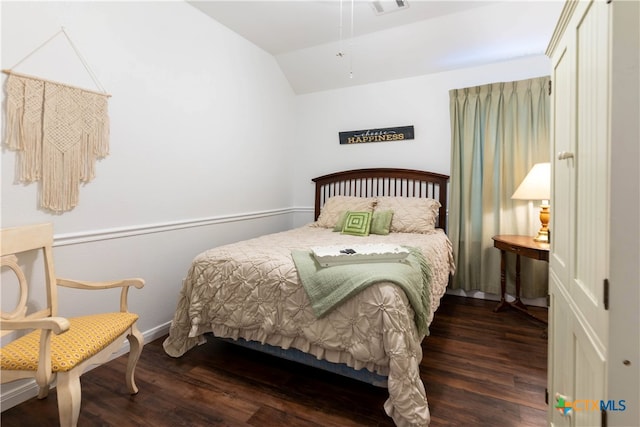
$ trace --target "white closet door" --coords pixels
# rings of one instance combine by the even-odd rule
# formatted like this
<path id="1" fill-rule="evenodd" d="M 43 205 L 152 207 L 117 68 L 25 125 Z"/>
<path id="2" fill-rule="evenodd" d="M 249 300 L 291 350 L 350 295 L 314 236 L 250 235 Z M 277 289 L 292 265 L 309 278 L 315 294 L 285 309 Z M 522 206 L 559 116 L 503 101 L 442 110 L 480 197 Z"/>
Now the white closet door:
<path id="1" fill-rule="evenodd" d="M 587 426 L 600 425 L 601 415 L 599 402 L 606 399 L 607 350 L 608 340 L 608 313 L 604 306 L 604 283 L 608 273 L 609 243 L 609 114 L 609 69 L 610 65 L 609 50 L 609 5 L 602 1 L 585 1 L 574 4 L 575 10 L 564 16 L 566 27 L 552 54 L 553 74 L 553 115 L 552 123 L 553 171 L 550 270 L 549 395 L 550 399 L 549 420 L 553 426 Z M 560 397 L 573 406 L 572 410 L 564 413 L 555 408 Z"/>

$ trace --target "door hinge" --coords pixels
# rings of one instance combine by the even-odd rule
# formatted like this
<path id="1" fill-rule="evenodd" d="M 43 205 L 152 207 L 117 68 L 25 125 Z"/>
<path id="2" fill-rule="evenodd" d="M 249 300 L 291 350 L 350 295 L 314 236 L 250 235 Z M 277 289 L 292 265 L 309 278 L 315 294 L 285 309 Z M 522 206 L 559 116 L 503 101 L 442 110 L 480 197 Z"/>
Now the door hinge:
<path id="1" fill-rule="evenodd" d="M 546 306 L 549 308 L 551 304 L 551 299 L 550 294 L 547 294 L 546 297 Z"/>
<path id="2" fill-rule="evenodd" d="M 548 94 L 551 95 L 552 93 L 552 82 L 553 81 L 549 80 L 548 87 Z"/>
<path id="3" fill-rule="evenodd" d="M 549 396 L 548 390 L 546 387 L 545 389 L 545 404 L 549 405 L 549 398 L 548 400 Z"/>
<path id="4" fill-rule="evenodd" d="M 604 308 L 605 310 L 609 310 L 609 290 L 610 286 L 609 281 L 608 279 L 604 279 L 603 288 L 603 300 Z"/>
<path id="5" fill-rule="evenodd" d="M 603 427 L 607 427 L 607 412 L 605 409 L 601 409 L 601 426 Z"/>

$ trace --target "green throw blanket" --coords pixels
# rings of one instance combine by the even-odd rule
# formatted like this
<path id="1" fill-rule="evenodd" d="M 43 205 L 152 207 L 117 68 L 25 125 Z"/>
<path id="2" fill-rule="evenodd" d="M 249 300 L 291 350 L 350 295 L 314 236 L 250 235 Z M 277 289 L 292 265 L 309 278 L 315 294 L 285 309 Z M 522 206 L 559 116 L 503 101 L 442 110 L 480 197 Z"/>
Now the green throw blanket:
<path id="1" fill-rule="evenodd" d="M 301 282 L 309 297 L 316 316 L 321 317 L 343 301 L 359 292 L 369 285 L 380 282 L 393 282 L 403 289 L 415 312 L 415 322 L 420 334 L 428 335 L 428 328 L 427 321 L 430 309 L 430 291 L 431 269 L 419 249 L 410 247 L 410 254 L 401 262 L 368 263 L 350 264 L 327 267 L 321 267 L 317 262 L 311 251 L 292 250 L 292 257 L 296 266 Z"/>

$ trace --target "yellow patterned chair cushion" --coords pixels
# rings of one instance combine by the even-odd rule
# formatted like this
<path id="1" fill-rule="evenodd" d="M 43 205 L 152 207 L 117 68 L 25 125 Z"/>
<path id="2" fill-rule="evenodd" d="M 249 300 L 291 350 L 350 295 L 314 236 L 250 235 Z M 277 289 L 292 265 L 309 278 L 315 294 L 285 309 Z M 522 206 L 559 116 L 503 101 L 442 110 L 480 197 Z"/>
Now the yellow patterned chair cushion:
<path id="1" fill-rule="evenodd" d="M 52 372 L 65 372 L 101 351 L 134 324 L 138 318 L 137 314 L 125 312 L 115 312 L 73 318 L 69 318 L 70 326 L 68 331 L 59 335 L 52 334 L 51 345 Z M 36 371 L 38 366 L 40 330 L 37 330 L 11 342 L 0 349 L 0 367 L 4 370 L 15 370 Z"/>

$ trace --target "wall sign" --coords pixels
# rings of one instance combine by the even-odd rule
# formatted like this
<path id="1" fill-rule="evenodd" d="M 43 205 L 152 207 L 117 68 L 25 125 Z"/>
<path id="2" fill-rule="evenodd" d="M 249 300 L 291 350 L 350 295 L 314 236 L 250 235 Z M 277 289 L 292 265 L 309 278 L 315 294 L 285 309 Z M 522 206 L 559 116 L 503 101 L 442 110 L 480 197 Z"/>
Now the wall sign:
<path id="1" fill-rule="evenodd" d="M 414 139 L 414 126 L 406 126 L 402 127 L 384 128 L 352 131 L 343 132 L 339 132 L 339 138 L 340 144 L 354 144 L 375 142 L 400 141 Z"/>

